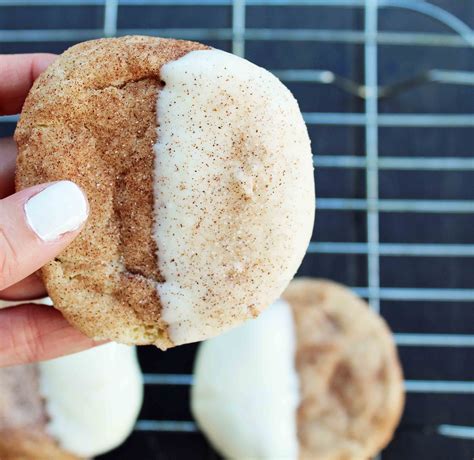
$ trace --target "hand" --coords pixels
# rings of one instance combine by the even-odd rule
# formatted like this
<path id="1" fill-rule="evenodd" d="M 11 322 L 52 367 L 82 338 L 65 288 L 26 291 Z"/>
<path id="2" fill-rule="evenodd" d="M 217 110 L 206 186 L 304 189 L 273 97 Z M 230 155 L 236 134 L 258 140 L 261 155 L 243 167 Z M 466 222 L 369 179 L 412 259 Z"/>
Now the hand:
<path id="1" fill-rule="evenodd" d="M 87 218 L 88 210 L 87 201 L 82 191 L 74 183 L 66 181 L 39 185 L 14 194 L 14 175 L 16 156 L 16 147 L 12 138 L 0 139 L 0 299 L 20 301 L 38 298 L 47 295 L 43 284 L 34 272 L 58 254 L 76 237 Z M 48 306 L 27 303 L 17 306 L 0 310 L 0 367 L 48 359 L 75 352 L 94 346 L 94 342 L 70 326 L 58 311 Z M 19 113 L 27 94 L 35 79 L 55 59 L 54 55 L 44 54 L 0 55 L 0 115 Z"/>

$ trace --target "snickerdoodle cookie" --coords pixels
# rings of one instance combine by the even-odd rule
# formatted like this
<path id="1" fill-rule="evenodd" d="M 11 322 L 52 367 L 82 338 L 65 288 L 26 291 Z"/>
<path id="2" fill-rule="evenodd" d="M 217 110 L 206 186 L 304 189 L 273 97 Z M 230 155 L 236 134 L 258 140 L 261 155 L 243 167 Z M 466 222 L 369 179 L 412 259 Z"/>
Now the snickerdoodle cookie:
<path id="1" fill-rule="evenodd" d="M 75 460 L 81 458 L 89 458 L 107 452 L 122 443 L 132 430 L 142 403 L 143 391 L 142 377 L 136 356 L 135 348 L 112 343 L 76 354 L 40 363 L 0 369 L 0 460 Z"/>
<path id="2" fill-rule="evenodd" d="M 258 314 L 281 294 L 301 262 L 311 234 L 314 216 L 314 184 L 310 142 L 298 105 L 289 91 L 269 72 L 239 57 L 197 43 L 140 36 L 84 42 L 67 50 L 37 79 L 25 103 L 15 135 L 19 151 L 16 182 L 18 190 L 42 182 L 69 179 L 82 187 L 89 198 L 90 217 L 83 231 L 71 246 L 41 270 L 50 297 L 70 322 L 92 338 L 139 344 L 153 343 L 162 348 L 211 337 Z"/>
<path id="3" fill-rule="evenodd" d="M 244 459 L 368 460 L 388 444 L 400 419 L 404 403 L 403 378 L 392 335 L 382 318 L 371 311 L 366 303 L 341 285 L 325 280 L 298 279 L 290 283 L 282 298 L 255 320 L 251 320 L 242 326 L 221 336 L 203 343 L 200 347 L 195 368 L 195 380 L 192 392 L 192 409 L 198 424 L 214 445 L 226 458 Z"/>

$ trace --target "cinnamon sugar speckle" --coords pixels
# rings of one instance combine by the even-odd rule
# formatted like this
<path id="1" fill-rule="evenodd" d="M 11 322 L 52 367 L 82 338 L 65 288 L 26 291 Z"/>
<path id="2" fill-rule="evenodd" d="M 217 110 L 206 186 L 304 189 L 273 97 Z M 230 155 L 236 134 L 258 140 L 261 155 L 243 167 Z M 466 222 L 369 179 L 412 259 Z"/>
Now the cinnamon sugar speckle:
<path id="1" fill-rule="evenodd" d="M 161 76 L 166 83 L 157 100 L 157 112 L 160 122 L 155 150 L 155 237 L 158 248 L 158 266 L 166 281 L 156 286 L 163 307 L 162 318 L 167 322 L 171 340 L 177 344 L 209 338 L 257 314 L 277 298 L 296 271 L 308 244 L 314 216 L 314 189 L 309 138 L 297 104 L 288 90 L 269 72 L 233 55 L 217 50 L 191 51 L 179 59 L 163 66 Z"/>
<path id="2" fill-rule="evenodd" d="M 16 183 L 18 189 L 49 181 L 69 179 L 81 186 L 88 195 L 91 213 L 84 230 L 64 252 L 42 269 L 42 275 L 53 302 L 71 323 L 91 337 L 139 344 L 154 343 L 163 348 L 212 336 L 256 314 L 276 298 L 296 271 L 309 241 L 314 213 L 314 189 L 309 139 L 296 101 L 282 84 L 269 73 L 237 57 L 192 42 L 135 36 L 84 42 L 66 51 L 37 79 L 25 103 L 15 135 L 19 149 Z"/>
<path id="3" fill-rule="evenodd" d="M 372 458 L 389 442 L 400 419 L 404 401 L 403 378 L 393 338 L 385 322 L 370 310 L 367 304 L 343 286 L 329 281 L 299 278 L 291 282 L 282 297 L 292 306 L 296 330 L 297 343 L 295 361 L 300 381 L 300 393 L 301 399 L 297 415 L 298 434 L 300 446 L 299 460 L 347 458 Z"/>

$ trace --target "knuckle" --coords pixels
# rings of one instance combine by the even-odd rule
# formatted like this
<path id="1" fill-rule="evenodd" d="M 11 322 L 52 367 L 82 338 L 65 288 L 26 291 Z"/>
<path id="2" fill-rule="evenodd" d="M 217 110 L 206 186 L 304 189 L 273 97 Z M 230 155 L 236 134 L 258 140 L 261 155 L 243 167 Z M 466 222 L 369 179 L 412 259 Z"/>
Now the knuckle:
<path id="1" fill-rule="evenodd" d="M 1 290 L 9 286 L 10 283 L 14 276 L 15 268 L 18 264 L 18 257 L 15 248 L 7 234 L 4 228 L 0 227 L 0 290 Z"/>
<path id="2" fill-rule="evenodd" d="M 0 367 L 4 365 L 8 366 L 29 363 L 38 361 L 44 352 L 45 344 L 40 332 L 40 328 L 33 309 L 29 306 L 21 307 L 21 312 L 15 308 L 6 312 L 0 323 Z"/>
<path id="3" fill-rule="evenodd" d="M 24 314 L 24 320 L 23 335 L 21 339 L 21 343 L 17 343 L 16 349 L 18 354 L 18 360 L 23 363 L 31 363 L 39 360 L 44 350 L 44 344 L 39 326 L 37 321 L 36 310 L 33 308 L 27 308 Z"/>

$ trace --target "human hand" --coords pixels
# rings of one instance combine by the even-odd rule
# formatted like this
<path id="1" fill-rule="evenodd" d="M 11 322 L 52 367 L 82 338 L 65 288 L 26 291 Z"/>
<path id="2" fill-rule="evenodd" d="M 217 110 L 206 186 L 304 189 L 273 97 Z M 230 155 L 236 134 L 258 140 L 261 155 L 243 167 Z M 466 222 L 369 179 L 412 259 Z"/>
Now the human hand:
<path id="1" fill-rule="evenodd" d="M 14 176 L 16 157 L 16 146 L 12 138 L 0 139 L 0 299 L 22 301 L 46 296 L 45 288 L 35 271 L 57 255 L 77 236 L 87 218 L 88 210 L 87 201 L 82 191 L 73 183 L 67 181 L 38 185 L 14 194 Z M 75 352 L 94 346 L 94 342 L 70 326 L 60 313 L 51 307 L 28 302 L 22 305 L 0 310 L 0 367 L 48 359 Z M 19 113 L 29 90 L 36 78 L 55 59 L 54 55 L 46 54 L 0 55 L 0 115 Z"/>

